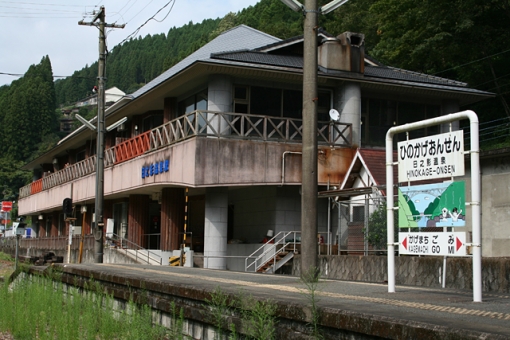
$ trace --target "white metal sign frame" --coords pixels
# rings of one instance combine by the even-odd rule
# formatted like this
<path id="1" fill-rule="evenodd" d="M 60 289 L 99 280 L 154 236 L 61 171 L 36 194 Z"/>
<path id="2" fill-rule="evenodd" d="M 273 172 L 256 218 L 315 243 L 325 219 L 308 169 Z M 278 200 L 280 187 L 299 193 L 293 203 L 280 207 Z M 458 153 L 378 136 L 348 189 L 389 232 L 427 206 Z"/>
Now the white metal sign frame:
<path id="1" fill-rule="evenodd" d="M 481 187 L 479 157 L 479 121 L 475 112 L 467 110 L 417 122 L 394 127 L 390 128 L 386 135 L 386 174 L 387 196 L 387 234 L 388 246 L 387 251 L 388 261 L 388 293 L 395 293 L 395 245 L 399 245 L 394 241 L 394 216 L 393 211 L 399 207 L 394 207 L 393 166 L 397 164 L 393 160 L 393 136 L 397 134 L 432 126 L 448 123 L 465 119 L 469 119 L 470 123 L 470 143 L 471 149 L 465 153 L 470 153 L 471 161 L 471 202 L 470 202 L 472 218 L 472 239 L 473 297 L 473 302 L 482 302 L 481 250 L 481 210 L 480 206 L 481 198 Z"/>

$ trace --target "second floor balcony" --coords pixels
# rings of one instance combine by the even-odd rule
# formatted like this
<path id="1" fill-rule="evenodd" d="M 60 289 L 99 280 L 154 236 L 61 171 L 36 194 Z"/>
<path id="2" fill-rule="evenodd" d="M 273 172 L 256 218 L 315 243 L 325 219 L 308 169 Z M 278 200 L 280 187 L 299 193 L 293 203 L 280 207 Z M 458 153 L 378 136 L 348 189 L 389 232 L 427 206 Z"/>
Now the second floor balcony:
<path id="1" fill-rule="evenodd" d="M 178 143 L 188 139 L 197 137 L 282 143 L 291 144 L 301 144 L 303 123 L 302 119 L 233 113 L 206 111 L 195 111 L 179 117 L 151 130 L 144 132 L 105 150 L 104 164 L 105 168 L 124 162 L 136 157 L 147 154 Z M 20 189 L 20 199 L 75 180 L 95 172 L 96 162 L 96 155 L 67 166 L 61 170 L 50 173 L 44 173 L 43 177 Z M 338 147 L 351 147 L 352 124 L 331 121 L 318 121 L 317 140 L 319 146 Z"/>

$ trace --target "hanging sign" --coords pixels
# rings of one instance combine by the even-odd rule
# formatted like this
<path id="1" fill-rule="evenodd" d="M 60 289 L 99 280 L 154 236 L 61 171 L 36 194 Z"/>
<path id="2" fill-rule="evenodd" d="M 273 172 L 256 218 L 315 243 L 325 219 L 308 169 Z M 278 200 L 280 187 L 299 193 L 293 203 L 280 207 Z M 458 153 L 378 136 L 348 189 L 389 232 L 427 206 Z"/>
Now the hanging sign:
<path id="1" fill-rule="evenodd" d="M 452 132 L 416 139 L 399 142 L 397 147 L 398 157 L 398 182 L 425 180 L 465 175 L 464 162 L 464 153 L 463 130 L 457 130 Z"/>

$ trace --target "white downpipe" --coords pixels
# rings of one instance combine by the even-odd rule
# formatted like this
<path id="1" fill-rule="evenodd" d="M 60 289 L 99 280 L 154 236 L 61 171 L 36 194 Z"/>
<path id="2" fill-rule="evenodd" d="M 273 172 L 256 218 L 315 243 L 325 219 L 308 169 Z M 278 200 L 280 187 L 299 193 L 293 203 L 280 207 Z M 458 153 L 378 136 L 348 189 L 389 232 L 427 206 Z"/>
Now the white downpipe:
<path id="1" fill-rule="evenodd" d="M 387 195 L 387 213 L 388 263 L 388 293 L 395 293 L 395 261 L 394 250 L 395 246 L 394 233 L 394 223 L 393 212 L 394 208 L 393 157 L 393 136 L 396 134 L 423 128 L 466 119 L 470 119 L 470 128 L 471 150 L 469 151 L 471 158 L 471 200 L 470 204 L 472 209 L 472 248 L 473 270 L 473 302 L 482 302 L 481 250 L 481 186 L 479 156 L 479 122 L 476 113 L 470 110 L 450 114 L 439 117 L 390 128 L 386 135 L 386 173 Z"/>

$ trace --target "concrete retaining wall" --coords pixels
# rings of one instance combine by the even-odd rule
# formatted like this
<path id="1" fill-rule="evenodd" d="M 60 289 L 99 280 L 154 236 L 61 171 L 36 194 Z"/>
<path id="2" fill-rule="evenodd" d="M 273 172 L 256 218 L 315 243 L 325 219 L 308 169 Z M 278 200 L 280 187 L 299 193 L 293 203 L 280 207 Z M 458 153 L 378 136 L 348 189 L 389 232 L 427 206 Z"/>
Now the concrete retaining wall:
<path id="1" fill-rule="evenodd" d="M 387 256 L 319 256 L 319 263 L 323 278 L 382 283 L 387 282 Z M 432 287 L 442 287 L 443 257 L 437 257 L 397 256 L 395 260 L 396 284 L 401 285 Z M 482 258 L 482 288 L 484 292 L 493 292 L 510 293 L 510 258 Z M 446 288 L 465 289 L 472 289 L 472 258 L 446 258 Z M 292 275 L 300 275 L 300 258 L 298 254 L 293 262 Z"/>

